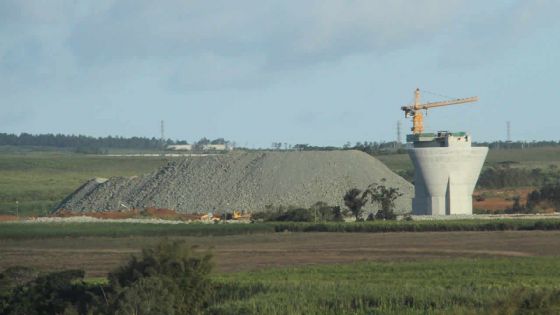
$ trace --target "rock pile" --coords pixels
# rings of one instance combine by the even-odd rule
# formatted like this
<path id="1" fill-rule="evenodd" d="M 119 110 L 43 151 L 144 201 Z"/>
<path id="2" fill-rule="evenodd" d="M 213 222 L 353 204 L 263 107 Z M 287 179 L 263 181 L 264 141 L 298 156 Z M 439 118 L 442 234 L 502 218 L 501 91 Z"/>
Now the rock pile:
<path id="1" fill-rule="evenodd" d="M 364 153 L 357 151 L 309 151 L 305 152 L 257 152 L 253 153 L 237 152 L 217 156 L 199 157 L 192 157 L 172 162 L 152 173 L 129 178 L 117 177 L 107 179 L 92 179 L 84 184 L 62 202 L 57 208 L 74 211 L 104 211 L 130 209 L 141 209 L 149 207 L 166 208 L 188 213 L 197 212 L 244 210 L 249 211 L 264 211 L 267 207 L 288 206 L 308 207 L 319 201 L 332 205 L 343 206 L 343 195 L 350 188 L 365 188 L 372 183 L 383 183 L 387 186 L 399 188 L 403 195 L 396 202 L 397 212 L 408 212 L 411 208 L 411 199 L 414 193 L 412 185 L 394 173 L 378 160 Z"/>

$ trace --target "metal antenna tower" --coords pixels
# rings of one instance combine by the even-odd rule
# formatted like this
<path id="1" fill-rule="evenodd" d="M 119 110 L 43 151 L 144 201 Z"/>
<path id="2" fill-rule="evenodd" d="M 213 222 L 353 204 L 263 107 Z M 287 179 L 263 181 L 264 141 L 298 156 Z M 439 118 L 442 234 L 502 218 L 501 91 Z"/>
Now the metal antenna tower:
<path id="1" fill-rule="evenodd" d="M 402 139 L 401 136 L 401 122 L 399 119 L 397 122 L 397 134 L 396 145 L 399 146 L 402 144 L 401 139 Z"/>
<path id="2" fill-rule="evenodd" d="M 509 121 L 506 122 L 507 134 L 507 142 L 511 142 L 511 122 Z"/>

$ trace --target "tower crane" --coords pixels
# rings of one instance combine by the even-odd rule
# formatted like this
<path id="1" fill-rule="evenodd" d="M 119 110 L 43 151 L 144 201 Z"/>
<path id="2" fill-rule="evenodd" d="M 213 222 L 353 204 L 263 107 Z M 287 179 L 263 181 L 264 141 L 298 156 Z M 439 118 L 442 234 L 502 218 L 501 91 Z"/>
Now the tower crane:
<path id="1" fill-rule="evenodd" d="M 473 97 L 456 99 L 446 101 L 436 102 L 431 102 L 420 104 L 420 90 L 417 88 L 415 91 L 414 105 L 402 106 L 401 108 L 405 113 L 405 118 L 412 117 L 413 125 L 411 129 L 414 134 L 420 134 L 424 131 L 423 124 L 423 115 L 421 110 L 427 110 L 431 108 L 453 105 L 474 102 L 478 101 L 479 98 L 477 96 Z"/>

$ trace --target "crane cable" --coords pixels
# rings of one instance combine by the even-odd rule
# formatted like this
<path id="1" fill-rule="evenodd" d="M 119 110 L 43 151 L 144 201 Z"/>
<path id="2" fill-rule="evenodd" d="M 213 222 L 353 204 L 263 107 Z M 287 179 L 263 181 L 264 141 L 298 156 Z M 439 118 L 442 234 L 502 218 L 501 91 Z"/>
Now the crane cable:
<path id="1" fill-rule="evenodd" d="M 448 100 L 459 99 L 456 97 L 454 97 L 437 93 L 425 90 L 420 90 L 421 92 L 433 95 L 434 96 L 442 97 L 447 99 Z"/>

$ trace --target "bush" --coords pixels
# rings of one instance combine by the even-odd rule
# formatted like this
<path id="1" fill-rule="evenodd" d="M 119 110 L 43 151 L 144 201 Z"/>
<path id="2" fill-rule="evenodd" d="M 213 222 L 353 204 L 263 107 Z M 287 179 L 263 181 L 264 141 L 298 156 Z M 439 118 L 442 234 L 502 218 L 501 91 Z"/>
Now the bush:
<path id="1" fill-rule="evenodd" d="M 56 272 L 41 276 L 22 285 L 17 286 L 12 290 L 5 306 L 1 313 L 6 314 L 46 315 L 55 314 L 87 314 L 87 310 L 92 311 L 98 303 L 97 298 L 88 292 L 88 287 L 83 283 L 84 271 L 80 270 L 66 270 L 68 271 Z"/>
<path id="2" fill-rule="evenodd" d="M 109 284 L 104 287 L 97 285 L 89 285 L 83 282 L 84 272 L 80 270 L 71 270 L 52 273 L 34 278 L 34 272 L 25 268 L 15 268 L 9 269 L 0 274 L 0 314 L 24 314 L 29 315 L 68 314 L 198 314 L 207 306 L 208 297 L 212 295 L 213 289 L 209 276 L 212 267 L 210 254 L 194 254 L 191 247 L 182 242 L 163 241 L 155 247 L 143 250 L 141 257 L 132 257 L 129 262 L 109 275 Z"/>
<path id="3" fill-rule="evenodd" d="M 276 217 L 276 221 L 281 221 L 302 222 L 310 222 L 314 221 L 314 217 L 311 210 L 310 209 L 300 208 L 294 208 L 296 209 L 291 209 L 284 213 Z"/>
<path id="4" fill-rule="evenodd" d="M 317 202 L 308 209 L 307 208 L 283 207 L 275 208 L 271 206 L 268 206 L 266 211 L 254 213 L 251 218 L 253 222 L 333 222 L 340 222 L 344 221 L 344 214 L 340 207 L 336 206 L 330 206 L 323 202 Z"/>
<path id="5" fill-rule="evenodd" d="M 149 314 L 191 314 L 200 312 L 204 306 L 212 290 L 209 274 L 212 268 L 211 254 L 198 255 L 194 254 L 192 248 L 180 241 L 163 241 L 154 248 L 144 249 L 140 258 L 133 256 L 127 264 L 109 275 L 109 284 L 114 293 L 110 309 L 112 314 L 128 314 L 132 313 Z"/>

